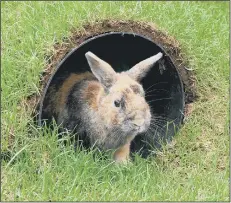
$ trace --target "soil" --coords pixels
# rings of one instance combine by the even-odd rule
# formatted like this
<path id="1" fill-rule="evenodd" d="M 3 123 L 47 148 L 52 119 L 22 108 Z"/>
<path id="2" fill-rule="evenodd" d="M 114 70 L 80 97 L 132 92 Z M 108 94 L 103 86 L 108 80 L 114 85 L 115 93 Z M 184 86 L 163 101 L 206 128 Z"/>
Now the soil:
<path id="1" fill-rule="evenodd" d="M 165 31 L 158 29 L 156 25 L 152 23 L 138 21 L 134 21 L 128 20 L 127 21 L 121 20 L 105 20 L 101 21 L 97 21 L 93 23 L 86 24 L 82 29 L 72 29 L 70 37 L 63 39 L 62 43 L 55 43 L 53 49 L 53 53 L 45 57 L 47 64 L 43 73 L 42 74 L 40 82 L 40 94 L 35 94 L 30 96 L 27 101 L 27 104 L 34 109 L 38 106 L 39 100 L 46 85 L 50 77 L 57 66 L 64 57 L 68 53 L 74 48 L 82 43 L 87 39 L 93 36 L 108 32 L 133 32 L 144 36 L 151 39 L 156 43 L 162 46 L 165 50 L 170 56 L 177 68 L 181 78 L 184 86 L 185 96 L 185 117 L 187 118 L 191 112 L 192 106 L 192 102 L 196 100 L 197 98 L 194 73 L 190 70 L 188 61 L 185 53 L 182 53 L 180 45 L 178 41 L 172 37 L 168 35 Z M 32 112 L 36 114 L 36 109 Z"/>

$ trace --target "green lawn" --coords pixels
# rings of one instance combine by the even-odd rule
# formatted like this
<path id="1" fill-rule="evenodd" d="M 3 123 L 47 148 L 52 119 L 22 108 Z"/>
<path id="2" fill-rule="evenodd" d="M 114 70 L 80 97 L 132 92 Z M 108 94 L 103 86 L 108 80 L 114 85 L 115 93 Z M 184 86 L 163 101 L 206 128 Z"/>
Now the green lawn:
<path id="1" fill-rule="evenodd" d="M 2 201 L 28 200 L 33 201 L 113 201 L 229 201 L 229 99 L 229 2 L 137 2 L 1 2 L 1 61 L 2 65 L 1 72 L 2 103 L 1 114 L 2 118 L 1 127 L 1 152 L 10 151 L 11 157 L 2 161 L 1 172 L 1 197 Z M 161 28 L 177 39 L 181 44 L 183 52 L 188 53 L 191 66 L 195 71 L 197 88 L 199 99 L 193 106 L 193 111 L 186 123 L 170 145 L 165 146 L 156 158 L 151 157 L 145 160 L 137 156 L 134 162 L 126 166 L 118 166 L 113 164 L 110 159 L 101 160 L 99 155 L 93 159 L 93 152 L 87 153 L 82 151 L 76 154 L 70 146 L 64 147 L 57 145 L 57 133 L 40 129 L 32 123 L 30 116 L 31 109 L 25 103 L 26 97 L 38 91 L 40 74 L 47 64 L 43 56 L 52 51 L 53 44 L 57 41 L 61 42 L 62 38 L 70 35 L 71 28 L 80 29 L 84 23 L 106 18 L 117 19 L 123 19 L 142 20 L 156 23 Z M 45 136 L 41 135 L 45 132 Z"/>

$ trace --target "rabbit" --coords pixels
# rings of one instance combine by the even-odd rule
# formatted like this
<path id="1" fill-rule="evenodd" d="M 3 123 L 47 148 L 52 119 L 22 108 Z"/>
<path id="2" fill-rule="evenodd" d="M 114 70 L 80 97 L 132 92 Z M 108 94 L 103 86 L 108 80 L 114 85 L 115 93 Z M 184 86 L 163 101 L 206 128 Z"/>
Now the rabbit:
<path id="1" fill-rule="evenodd" d="M 129 161 L 130 145 L 135 136 L 148 130 L 151 122 L 151 113 L 149 105 L 145 100 L 145 93 L 140 81 L 163 55 L 161 52 L 140 62 L 127 71 L 116 73 L 112 67 L 106 62 L 101 59 L 88 50 L 85 56 L 92 72 L 87 72 L 79 74 L 72 74 L 67 78 L 59 89 L 57 95 L 52 98 L 56 101 L 57 124 L 68 130 L 75 130 L 79 134 L 86 132 L 86 135 L 89 139 L 91 144 L 103 150 L 114 149 L 113 160 L 118 163 L 123 163 Z"/>

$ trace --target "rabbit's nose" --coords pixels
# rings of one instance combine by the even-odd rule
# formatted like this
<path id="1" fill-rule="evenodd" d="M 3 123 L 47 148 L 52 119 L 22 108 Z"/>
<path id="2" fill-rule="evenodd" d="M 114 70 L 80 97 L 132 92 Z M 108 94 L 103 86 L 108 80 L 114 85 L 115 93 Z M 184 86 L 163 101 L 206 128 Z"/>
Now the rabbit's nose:
<path id="1" fill-rule="evenodd" d="M 143 125 L 144 123 L 144 119 L 136 119 L 138 120 L 134 120 L 133 123 L 135 125 L 139 127 Z"/>
<path id="2" fill-rule="evenodd" d="M 135 114 L 134 112 L 127 115 L 127 120 L 134 120 L 136 115 Z"/>

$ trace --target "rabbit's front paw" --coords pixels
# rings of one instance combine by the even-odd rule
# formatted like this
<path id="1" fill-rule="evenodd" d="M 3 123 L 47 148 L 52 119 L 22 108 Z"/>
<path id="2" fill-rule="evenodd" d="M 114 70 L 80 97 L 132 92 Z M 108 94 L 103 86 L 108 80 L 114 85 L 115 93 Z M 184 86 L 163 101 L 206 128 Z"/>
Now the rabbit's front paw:
<path id="1" fill-rule="evenodd" d="M 114 159 L 116 163 L 121 163 L 125 164 L 129 162 L 130 145 L 130 143 L 127 144 L 117 149 L 114 154 Z"/>

